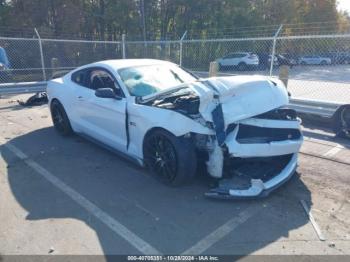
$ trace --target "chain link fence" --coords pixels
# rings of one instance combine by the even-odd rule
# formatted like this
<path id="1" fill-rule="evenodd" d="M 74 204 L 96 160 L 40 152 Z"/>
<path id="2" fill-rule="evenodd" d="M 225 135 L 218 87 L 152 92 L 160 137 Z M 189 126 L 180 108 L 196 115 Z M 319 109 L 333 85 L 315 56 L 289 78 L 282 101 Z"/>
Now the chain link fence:
<path id="1" fill-rule="evenodd" d="M 39 43 L 37 39 L 9 38 L 0 38 L 0 83 L 13 82 L 23 82 L 41 80 L 42 74 L 42 67 L 40 57 L 40 52 Z"/>
<path id="2" fill-rule="evenodd" d="M 108 41 L 67 40 L 55 39 L 25 38 L 10 38 L 0 37 L 0 83 L 38 81 L 50 79 L 54 74 L 65 72 L 85 64 L 106 59 L 137 58 L 148 58 L 168 60 L 181 65 L 203 77 L 207 77 L 210 62 L 217 61 L 220 66 L 220 75 L 249 75 L 256 74 L 278 76 L 282 65 L 287 65 L 289 69 L 288 89 L 294 98 L 311 99 L 322 101 L 344 103 L 350 103 L 350 35 L 318 35 L 304 36 L 291 36 L 248 38 L 218 39 L 186 39 L 171 41 L 123 41 L 116 42 Z M 274 49 L 275 56 L 271 57 Z"/>
<path id="3" fill-rule="evenodd" d="M 350 103 L 350 35 L 328 35 L 326 36 L 320 36 L 286 37 L 282 37 L 277 40 L 276 49 L 276 54 L 283 54 L 296 62 L 289 71 L 288 89 L 294 98 L 331 102 L 344 103 Z"/>
<path id="4" fill-rule="evenodd" d="M 171 61 L 175 63 L 180 64 L 180 42 L 176 41 L 163 41 L 155 42 L 152 41 L 148 42 L 126 42 L 126 58 L 148 58 L 166 60 Z"/>
<path id="5" fill-rule="evenodd" d="M 43 54 L 46 74 L 50 78 L 53 74 L 68 71 L 83 65 L 94 62 L 109 59 L 122 59 L 122 48 L 120 42 L 110 42 L 106 41 L 102 42 L 98 41 L 66 40 L 42 39 Z"/>
<path id="6" fill-rule="evenodd" d="M 121 42 L 103 41 L 68 40 L 46 39 L 7 38 L 0 37 L 0 83 L 16 83 L 20 82 L 43 81 L 50 79 L 54 74 L 67 72 L 79 66 L 97 61 L 109 59 L 122 59 L 122 47 Z M 40 42 L 42 47 L 40 49 Z"/>
<path id="7" fill-rule="evenodd" d="M 270 54 L 272 49 L 273 38 L 249 38 L 247 39 L 241 38 L 239 39 L 229 39 L 207 40 L 186 40 L 183 44 L 183 66 L 193 71 L 201 72 L 204 71 L 208 71 L 210 62 L 215 61 L 219 62 L 221 71 L 226 73 L 238 71 L 239 67 L 238 66 L 239 63 L 244 63 L 245 69 L 259 69 L 258 64 L 256 64 L 252 61 L 243 57 L 244 53 L 249 56 L 248 53 L 257 54 Z M 242 55 L 242 57 L 233 57 L 233 54 Z M 244 73 L 242 68 L 240 73 Z"/>

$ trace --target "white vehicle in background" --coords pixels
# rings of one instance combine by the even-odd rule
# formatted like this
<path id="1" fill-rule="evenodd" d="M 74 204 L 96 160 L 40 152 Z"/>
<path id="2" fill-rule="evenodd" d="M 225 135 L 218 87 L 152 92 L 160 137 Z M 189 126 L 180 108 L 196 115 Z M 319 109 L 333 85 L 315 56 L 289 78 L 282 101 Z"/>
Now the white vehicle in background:
<path id="1" fill-rule="evenodd" d="M 265 196 L 291 178 L 297 166 L 297 156 L 303 140 L 299 121 L 294 110 L 281 107 L 288 105 L 288 95 L 285 87 L 281 81 L 260 76 L 236 76 L 199 79 L 173 63 L 158 60 L 142 59 L 126 59 L 102 61 L 80 67 L 62 77 L 49 81 L 47 91 L 52 118 L 56 130 L 63 135 L 78 133 L 134 160 L 141 165 L 148 167 L 153 174 L 167 185 L 178 186 L 192 179 L 195 175 L 198 161 L 205 163 L 210 176 L 218 179 L 218 187 L 210 190 L 206 196 L 221 198 L 232 198 Z M 223 178 L 224 171 L 232 179 Z"/>
<path id="2" fill-rule="evenodd" d="M 232 69 L 236 68 L 240 71 L 248 70 L 246 69 L 257 67 L 259 64 L 259 59 L 258 55 L 248 52 L 235 52 L 237 53 L 232 53 L 225 56 L 217 60 L 220 69 L 224 69 L 229 68 L 227 69 Z"/>
<path id="3" fill-rule="evenodd" d="M 317 56 L 304 56 L 299 59 L 299 63 L 302 65 L 330 65 L 332 63 L 331 58 L 327 57 Z"/>

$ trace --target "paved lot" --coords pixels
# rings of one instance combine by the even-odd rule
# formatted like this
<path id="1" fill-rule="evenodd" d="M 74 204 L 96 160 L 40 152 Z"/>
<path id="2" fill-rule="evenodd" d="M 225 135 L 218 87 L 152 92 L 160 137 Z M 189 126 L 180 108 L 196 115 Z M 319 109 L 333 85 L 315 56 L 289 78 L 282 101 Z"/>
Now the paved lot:
<path id="1" fill-rule="evenodd" d="M 328 132 L 309 127 L 305 129 L 306 141 L 303 147 L 298 172 L 290 182 L 265 199 L 245 201 L 216 201 L 205 198 L 203 194 L 209 189 L 212 181 L 199 174 L 193 185 L 177 188 L 169 188 L 160 184 L 144 170 L 125 160 L 77 136 L 62 138 L 53 129 L 47 106 L 24 108 L 16 105 L 14 98 L 0 99 L 0 140 L 1 144 L 0 171 L 0 254 L 147 254 L 151 253 L 178 254 L 184 253 L 203 254 L 350 254 L 350 167 L 350 141 L 334 139 Z M 326 240 L 321 242 L 299 200 L 305 200 Z"/>

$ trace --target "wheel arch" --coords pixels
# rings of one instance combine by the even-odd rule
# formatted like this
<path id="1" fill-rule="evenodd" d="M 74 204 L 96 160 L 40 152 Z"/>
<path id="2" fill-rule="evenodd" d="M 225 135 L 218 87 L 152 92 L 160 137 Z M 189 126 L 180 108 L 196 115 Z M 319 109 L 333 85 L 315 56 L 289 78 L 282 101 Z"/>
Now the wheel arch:
<path id="1" fill-rule="evenodd" d="M 333 129 L 336 134 L 338 133 L 340 128 L 341 128 L 340 123 L 340 115 L 343 109 L 349 109 L 350 111 L 350 104 L 346 104 L 339 106 L 336 110 L 332 117 L 332 125 Z"/>
<path id="2" fill-rule="evenodd" d="M 59 99 L 55 97 L 55 98 L 50 99 L 49 102 L 49 106 L 51 110 L 52 107 L 52 103 L 56 101 L 63 106 Z"/>
<path id="3" fill-rule="evenodd" d="M 174 186 L 178 186 L 191 181 L 195 175 L 197 166 L 197 157 L 195 147 L 192 138 L 184 135 L 179 135 L 177 136 L 168 129 L 156 126 L 149 129 L 145 134 L 143 138 L 142 147 L 142 160 L 145 167 L 151 167 L 147 165 L 147 157 L 145 160 L 145 147 L 148 136 L 149 137 L 155 132 L 157 131 L 165 137 L 172 145 L 176 155 L 177 161 L 177 173 L 176 177 L 172 183 L 168 185 Z"/>
<path id="4" fill-rule="evenodd" d="M 144 137 L 143 135 L 142 144 L 142 157 L 144 160 L 144 148 L 145 142 L 147 137 L 151 135 L 152 133 L 158 130 L 162 130 L 169 133 L 174 136 L 177 137 L 179 137 L 174 134 L 174 133 L 167 129 L 163 127 L 158 126 L 150 128 L 146 131 Z"/>
<path id="5" fill-rule="evenodd" d="M 64 110 L 67 116 L 71 126 L 74 131 L 76 131 L 76 128 L 74 122 L 73 123 L 72 118 L 70 114 L 64 105 L 60 100 L 59 98 L 55 97 L 53 97 L 53 98 L 49 100 L 49 108 L 51 112 L 53 102 L 57 101 L 62 107 Z"/>

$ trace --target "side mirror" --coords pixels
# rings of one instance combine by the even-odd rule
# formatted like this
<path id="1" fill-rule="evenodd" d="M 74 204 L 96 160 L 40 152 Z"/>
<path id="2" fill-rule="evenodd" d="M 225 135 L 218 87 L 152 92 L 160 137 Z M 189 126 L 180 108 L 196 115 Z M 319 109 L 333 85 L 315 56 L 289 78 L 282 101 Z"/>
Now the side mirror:
<path id="1" fill-rule="evenodd" d="M 115 91 L 111 88 L 100 88 L 96 90 L 95 93 L 96 96 L 102 98 L 112 98 L 120 100 L 121 99 L 120 97 L 116 95 Z"/>

